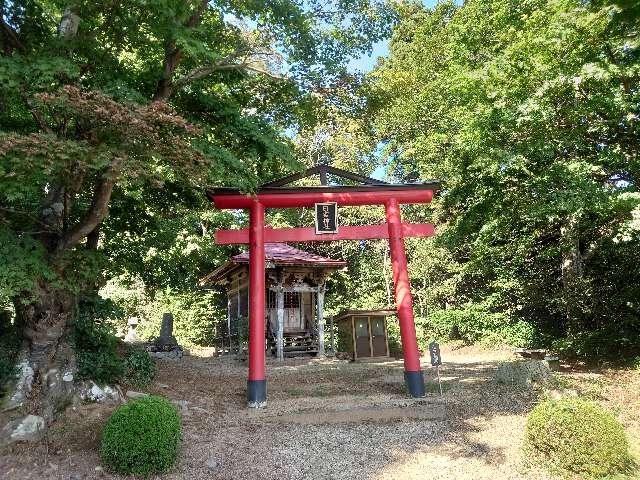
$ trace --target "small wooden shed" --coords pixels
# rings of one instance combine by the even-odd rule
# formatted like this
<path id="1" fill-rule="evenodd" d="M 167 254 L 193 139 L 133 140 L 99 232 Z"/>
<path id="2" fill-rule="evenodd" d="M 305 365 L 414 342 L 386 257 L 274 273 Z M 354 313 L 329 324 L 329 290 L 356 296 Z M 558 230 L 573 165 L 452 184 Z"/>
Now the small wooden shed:
<path id="1" fill-rule="evenodd" d="M 341 338 L 344 349 L 348 352 L 353 354 L 354 361 L 359 358 L 382 357 L 389 356 L 389 347 L 387 325 L 387 316 L 397 315 L 395 310 L 348 310 L 342 312 L 332 319 L 337 326 L 339 338 Z"/>

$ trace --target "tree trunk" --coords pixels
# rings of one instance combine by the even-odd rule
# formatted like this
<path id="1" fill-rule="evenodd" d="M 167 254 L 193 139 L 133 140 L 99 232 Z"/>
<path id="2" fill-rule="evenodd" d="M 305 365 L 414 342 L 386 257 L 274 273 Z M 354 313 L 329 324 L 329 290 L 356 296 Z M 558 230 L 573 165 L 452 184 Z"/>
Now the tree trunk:
<path id="1" fill-rule="evenodd" d="M 45 282 L 41 281 L 31 296 L 15 299 L 16 315 L 16 323 L 22 334 L 23 345 L 18 364 L 20 372 L 18 382 L 7 403 L 7 408 L 23 407 L 27 411 L 44 417 L 48 423 L 52 421 L 57 413 L 62 410 L 71 402 L 74 392 L 75 360 L 69 340 L 69 330 L 77 308 L 77 299 L 74 294 Z"/>
<path id="2" fill-rule="evenodd" d="M 583 273 L 583 261 L 580 246 L 579 213 L 574 213 L 569 215 L 565 223 L 560 229 L 562 254 L 561 275 L 564 293 L 567 333 L 575 333 L 580 330 L 580 296 L 581 290 L 580 286 Z"/>

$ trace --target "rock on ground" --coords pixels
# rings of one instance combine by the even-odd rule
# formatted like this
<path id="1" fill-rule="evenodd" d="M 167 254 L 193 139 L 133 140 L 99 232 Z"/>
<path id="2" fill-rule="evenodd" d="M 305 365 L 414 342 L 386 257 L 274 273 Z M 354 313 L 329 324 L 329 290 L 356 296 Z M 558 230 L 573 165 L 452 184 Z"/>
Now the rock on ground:
<path id="1" fill-rule="evenodd" d="M 521 361 L 507 362 L 500 364 L 496 372 L 495 377 L 498 382 L 509 385 L 528 386 L 537 381 L 547 381 L 553 378 L 550 368 L 546 362 L 539 360 L 529 360 L 527 361 Z"/>
<path id="2" fill-rule="evenodd" d="M 4 410 L 11 410 L 22 406 L 28 394 L 30 393 L 34 376 L 34 372 L 29 363 L 28 359 L 23 355 L 16 366 L 18 372 L 13 390 L 13 392 L 8 396 L 4 406 Z"/>
<path id="3" fill-rule="evenodd" d="M 79 387 L 79 395 L 82 400 L 90 402 L 103 402 L 107 401 L 120 402 L 124 401 L 123 397 L 117 388 L 106 385 L 101 387 L 92 381 L 86 381 Z"/>
<path id="4" fill-rule="evenodd" d="M 46 428 L 45 421 L 43 417 L 32 415 L 28 415 L 25 417 L 19 418 L 8 423 L 0 432 L 0 446 L 5 446 L 18 441 L 31 441 L 38 440 Z"/>

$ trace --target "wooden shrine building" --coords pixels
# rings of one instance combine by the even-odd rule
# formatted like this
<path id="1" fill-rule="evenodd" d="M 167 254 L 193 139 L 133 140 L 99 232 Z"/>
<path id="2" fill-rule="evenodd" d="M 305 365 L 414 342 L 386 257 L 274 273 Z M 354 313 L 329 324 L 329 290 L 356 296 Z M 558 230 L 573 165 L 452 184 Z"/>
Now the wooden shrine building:
<path id="1" fill-rule="evenodd" d="M 324 309 L 325 281 L 329 274 L 346 266 L 346 262 L 328 258 L 295 248 L 285 243 L 265 243 L 265 305 L 264 314 L 265 348 L 279 359 L 289 356 L 304 354 L 316 354 L 321 356 L 325 354 L 324 332 L 325 328 Z M 202 280 L 203 285 L 221 285 L 227 290 L 227 315 L 224 323 L 218 326 L 218 340 L 224 351 L 236 350 L 242 340 L 242 332 L 249 316 L 249 252 L 244 252 L 233 257 Z"/>

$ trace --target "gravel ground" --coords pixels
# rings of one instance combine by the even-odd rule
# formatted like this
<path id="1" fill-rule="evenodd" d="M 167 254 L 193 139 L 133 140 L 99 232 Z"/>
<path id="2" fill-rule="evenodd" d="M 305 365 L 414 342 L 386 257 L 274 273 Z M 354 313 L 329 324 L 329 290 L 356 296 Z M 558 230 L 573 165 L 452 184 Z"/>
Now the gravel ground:
<path id="1" fill-rule="evenodd" d="M 457 350 L 443 349 L 444 366 L 440 369 L 445 392 L 441 398 L 431 369 L 425 369 L 429 393 L 426 399 L 411 399 L 404 394 L 402 362 L 357 363 L 335 360 L 290 359 L 283 364 L 268 362 L 268 407 L 257 412 L 245 409 L 246 365 L 229 358 L 191 356 L 179 361 L 162 361 L 159 365 L 159 376 L 148 391 L 183 402 L 183 443 L 178 464 L 171 473 L 151 478 L 183 480 L 192 479 L 384 479 L 549 479 L 543 472 L 523 469 L 520 448 L 526 414 L 538 399 L 533 390 L 511 388 L 497 384 L 491 379 L 498 364 L 509 357 L 509 353 L 466 348 Z M 39 479 L 75 480 L 99 478 L 122 479 L 100 471 L 97 452 L 102 427 L 113 407 L 88 405 L 76 411 L 70 411 L 52 429 L 44 441 L 36 445 L 15 445 L 0 451 L 0 478 L 8 480 Z M 630 395 L 625 387 L 631 382 L 640 385 L 640 376 L 633 373 L 621 383 L 614 379 L 621 374 L 616 371 L 592 373 L 569 370 L 561 375 L 577 389 L 594 388 L 605 402 L 622 412 L 621 418 L 634 436 L 640 423 L 640 414 L 637 395 Z M 594 387 L 590 375 L 596 375 L 599 387 Z"/>

